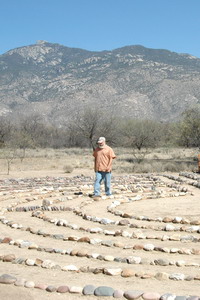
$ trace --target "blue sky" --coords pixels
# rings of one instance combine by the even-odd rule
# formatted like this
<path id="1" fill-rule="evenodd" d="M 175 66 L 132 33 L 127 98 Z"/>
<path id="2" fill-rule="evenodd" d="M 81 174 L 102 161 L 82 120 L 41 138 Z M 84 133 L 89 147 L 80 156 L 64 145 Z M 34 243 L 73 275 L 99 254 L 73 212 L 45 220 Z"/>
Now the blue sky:
<path id="1" fill-rule="evenodd" d="M 200 0 L 0 0 L 0 55 L 11 49 L 23 46 L 34 44 L 39 40 L 45 40 L 52 43 L 58 43 L 70 47 L 86 49 L 93 51 L 110 50 L 129 45 L 142 45 L 149 48 L 164 49 L 180 53 L 188 53 L 200 57 Z"/>

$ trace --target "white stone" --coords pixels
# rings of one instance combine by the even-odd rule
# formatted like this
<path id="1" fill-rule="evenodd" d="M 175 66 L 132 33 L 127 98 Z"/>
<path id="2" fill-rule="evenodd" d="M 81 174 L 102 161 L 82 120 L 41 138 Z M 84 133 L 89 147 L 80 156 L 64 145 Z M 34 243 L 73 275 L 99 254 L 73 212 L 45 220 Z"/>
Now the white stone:
<path id="1" fill-rule="evenodd" d="M 102 229 L 97 227 L 95 228 L 91 228 L 90 231 L 92 233 L 100 233 L 104 230 Z"/>
<path id="2" fill-rule="evenodd" d="M 147 251 L 151 251 L 155 249 L 153 248 L 156 247 L 152 244 L 145 244 L 143 248 L 143 249 Z"/>
<path id="3" fill-rule="evenodd" d="M 176 253 L 181 249 L 175 248 L 171 248 L 170 251 L 170 253 Z"/>
<path id="4" fill-rule="evenodd" d="M 163 235 L 161 239 L 163 241 L 169 240 L 169 236 L 167 235 Z"/>
<path id="5" fill-rule="evenodd" d="M 121 275 L 122 269 L 120 268 L 113 269 L 109 268 L 105 268 L 104 271 L 105 274 L 108 275 L 114 276 Z"/>
<path id="6" fill-rule="evenodd" d="M 169 224 L 167 224 L 164 229 L 167 231 L 174 231 L 175 229 L 175 227 L 173 225 Z"/>
<path id="7" fill-rule="evenodd" d="M 55 263 L 50 260 L 47 260 L 43 261 L 43 262 L 41 266 L 44 268 L 50 269 L 56 265 Z"/>
<path id="8" fill-rule="evenodd" d="M 97 244 L 101 244 L 102 240 L 97 238 L 93 239 L 90 239 L 90 244 L 94 244 L 93 245 Z"/>
<path id="9" fill-rule="evenodd" d="M 115 235 L 115 231 L 105 230 L 103 231 L 105 235 Z"/>
<path id="10" fill-rule="evenodd" d="M 69 265 L 62 267 L 62 270 L 65 271 L 76 271 L 76 273 L 79 269 L 74 265 Z"/>
<path id="11" fill-rule="evenodd" d="M 91 256 L 92 258 L 96 259 L 99 255 L 99 253 L 92 253 Z"/>
<path id="12" fill-rule="evenodd" d="M 83 289 L 82 287 L 74 286 L 73 286 L 69 288 L 69 292 L 71 293 L 75 293 L 80 294 L 82 293 Z"/>
<path id="13" fill-rule="evenodd" d="M 169 277 L 169 279 L 175 280 L 179 281 L 180 279 L 181 281 L 184 280 L 185 277 L 184 274 L 178 273 L 173 273 L 175 274 L 171 274 Z"/>
<path id="14" fill-rule="evenodd" d="M 77 230 L 78 229 L 78 225 L 74 224 L 69 224 L 68 227 L 74 230 Z"/>
<path id="15" fill-rule="evenodd" d="M 107 261 L 114 261 L 114 257 L 110 255 L 106 255 L 105 257 L 104 255 L 104 260 Z"/>
<path id="16" fill-rule="evenodd" d="M 11 226 L 12 228 L 16 228 L 17 229 L 19 225 L 17 224 L 12 224 Z"/>
<path id="17" fill-rule="evenodd" d="M 174 220 L 175 221 L 178 223 L 180 223 L 182 221 L 182 217 L 175 217 Z"/>
<path id="18" fill-rule="evenodd" d="M 32 281 L 26 281 L 24 285 L 24 287 L 29 288 L 34 288 L 35 287 L 35 283 Z"/>
<path id="19" fill-rule="evenodd" d="M 176 265 L 179 267 L 185 266 L 185 262 L 186 263 L 184 260 L 180 260 L 176 262 Z"/>
<path id="20" fill-rule="evenodd" d="M 140 257 L 131 256 L 127 257 L 128 262 L 131 263 L 136 264 L 140 264 L 141 260 L 141 257 Z"/>
<path id="21" fill-rule="evenodd" d="M 190 227 L 189 227 L 184 231 L 189 232 L 197 232 L 200 228 L 200 226 L 192 226 Z"/>
<path id="22" fill-rule="evenodd" d="M 132 235 L 132 234 L 126 231 L 122 231 L 122 236 L 125 237 L 131 237 Z"/>
<path id="23" fill-rule="evenodd" d="M 35 262 L 35 260 L 31 259 L 27 259 L 26 261 L 26 265 L 30 266 L 34 266 Z"/>

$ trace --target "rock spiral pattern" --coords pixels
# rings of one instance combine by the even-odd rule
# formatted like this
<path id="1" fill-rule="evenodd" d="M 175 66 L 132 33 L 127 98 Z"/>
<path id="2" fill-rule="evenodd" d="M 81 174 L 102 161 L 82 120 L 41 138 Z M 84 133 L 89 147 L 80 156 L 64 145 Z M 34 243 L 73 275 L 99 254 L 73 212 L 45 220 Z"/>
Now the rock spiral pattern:
<path id="1" fill-rule="evenodd" d="M 97 200 L 89 197 L 93 187 L 93 177 L 77 176 L 72 178 L 56 177 L 35 178 L 2 180 L 0 192 L 0 283 L 45 291 L 49 293 L 69 294 L 87 296 L 91 298 L 104 297 L 151 300 L 155 299 L 198 300 L 200 293 L 199 283 L 200 277 L 200 250 L 199 246 L 200 220 L 197 212 L 199 203 L 194 199 L 199 187 L 196 183 L 200 178 L 190 176 L 184 173 L 177 176 L 166 174 L 154 176 L 150 174 L 142 175 L 117 176 L 113 178 L 113 187 L 114 193 L 112 197 L 103 196 Z M 195 207 L 191 212 L 181 208 L 182 205 L 190 206 L 192 200 Z M 183 295 L 180 292 L 183 286 L 187 294 Z M 151 205 L 157 206 L 157 210 L 151 210 Z M 52 277 L 55 271 L 58 277 Z M 170 290 L 166 287 L 170 281 Z M 33 273 L 33 268 L 39 270 Z M 70 274 L 76 274 L 75 279 Z M 145 214 L 140 214 L 143 209 Z M 132 282 L 134 277 L 134 289 Z"/>

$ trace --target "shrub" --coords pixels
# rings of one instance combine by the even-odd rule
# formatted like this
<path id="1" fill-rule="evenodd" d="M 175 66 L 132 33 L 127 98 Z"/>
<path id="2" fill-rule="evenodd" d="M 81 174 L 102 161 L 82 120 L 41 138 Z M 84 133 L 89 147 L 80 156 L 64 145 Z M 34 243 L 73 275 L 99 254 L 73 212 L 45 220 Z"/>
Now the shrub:
<path id="1" fill-rule="evenodd" d="M 71 173 L 73 171 L 73 167 L 70 165 L 65 165 L 63 168 L 64 172 L 67 173 Z"/>
<path id="2" fill-rule="evenodd" d="M 134 168 L 134 172 L 137 173 L 149 173 L 153 172 L 153 169 L 151 164 L 147 163 L 141 164 L 142 163 L 139 163 L 135 164 Z"/>

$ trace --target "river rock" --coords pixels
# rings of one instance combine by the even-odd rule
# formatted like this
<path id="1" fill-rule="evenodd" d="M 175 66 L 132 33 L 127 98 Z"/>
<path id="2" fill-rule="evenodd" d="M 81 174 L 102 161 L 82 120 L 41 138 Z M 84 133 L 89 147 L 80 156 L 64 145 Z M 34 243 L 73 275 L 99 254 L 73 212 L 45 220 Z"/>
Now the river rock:
<path id="1" fill-rule="evenodd" d="M 132 269 L 126 268 L 127 269 L 123 269 L 121 275 L 123 277 L 131 277 L 135 275 L 135 273 Z"/>
<path id="2" fill-rule="evenodd" d="M 103 229 L 96 227 L 97 228 L 92 228 L 90 229 L 90 233 L 100 233 L 104 230 Z"/>
<path id="3" fill-rule="evenodd" d="M 180 260 L 176 262 L 176 265 L 179 267 L 185 266 L 186 262 L 184 260 Z"/>
<path id="4" fill-rule="evenodd" d="M 83 238 L 79 238 L 77 241 L 77 242 L 90 243 L 90 238 L 88 237 L 81 237 Z"/>
<path id="5" fill-rule="evenodd" d="M 80 257 L 84 257 L 87 256 L 88 252 L 87 250 L 83 249 L 81 250 L 79 250 L 76 255 L 76 256 Z"/>
<path id="6" fill-rule="evenodd" d="M 117 242 L 119 241 L 113 243 L 115 244 L 112 244 L 116 247 L 123 248 L 124 246 L 125 245 L 121 242 Z"/>
<path id="7" fill-rule="evenodd" d="M 62 267 L 62 270 L 65 271 L 73 271 L 77 272 L 79 269 L 74 265 L 69 265 Z"/>
<path id="8" fill-rule="evenodd" d="M 110 255 L 106 255 L 105 257 L 104 255 L 104 260 L 107 261 L 114 261 L 114 257 Z"/>
<path id="9" fill-rule="evenodd" d="M 144 245 L 144 248 L 143 249 L 147 251 L 153 251 L 154 249 L 154 245 L 152 244 L 148 244 Z"/>
<path id="10" fill-rule="evenodd" d="M 125 219 L 123 219 L 119 221 L 119 225 L 124 226 L 126 226 L 130 224 L 129 220 Z"/>
<path id="11" fill-rule="evenodd" d="M 169 274 L 164 272 L 159 272 L 155 274 L 155 278 L 161 281 L 166 280 L 170 279 L 169 278 Z"/>
<path id="12" fill-rule="evenodd" d="M 165 266 L 169 265 L 169 260 L 167 259 L 156 259 L 158 260 L 154 260 L 154 262 L 156 265 Z"/>
<path id="13" fill-rule="evenodd" d="M 78 286 L 72 286 L 69 288 L 69 292 L 72 293 L 77 294 L 81 294 L 83 290 L 83 288 Z"/>
<path id="14" fill-rule="evenodd" d="M 130 256 L 128 257 L 127 258 L 127 262 L 130 264 L 140 264 L 141 261 L 141 257 Z"/>
<path id="15" fill-rule="evenodd" d="M 115 290 L 113 294 L 113 297 L 116 298 L 122 298 L 124 294 L 124 291 L 120 290 Z"/>
<path id="16" fill-rule="evenodd" d="M 20 278 L 16 280 L 14 284 L 16 286 L 24 286 L 24 285 L 26 281 L 24 278 Z"/>
<path id="17" fill-rule="evenodd" d="M 36 288 L 43 290 L 47 290 L 46 289 L 48 285 L 40 283 L 39 283 L 35 285 L 35 289 Z"/>
<path id="18" fill-rule="evenodd" d="M 44 260 L 41 266 L 43 267 L 41 268 L 52 269 L 54 267 L 55 267 L 56 264 L 50 260 Z"/>
<path id="19" fill-rule="evenodd" d="M 177 297 L 176 296 L 175 294 L 167 293 L 165 294 L 163 294 L 160 298 L 160 300 L 173 300 Z"/>
<path id="20" fill-rule="evenodd" d="M 1 242 L 1 243 L 5 243 L 9 244 L 12 240 L 10 237 L 4 237 Z"/>
<path id="21" fill-rule="evenodd" d="M 124 292 L 124 297 L 129 300 L 133 300 L 137 299 L 142 296 L 144 292 L 135 290 L 136 291 L 132 290 L 128 290 Z"/>
<path id="22" fill-rule="evenodd" d="M 60 293 L 65 293 L 69 292 L 69 287 L 65 285 L 64 286 L 60 286 L 57 288 L 57 292 Z"/>
<path id="23" fill-rule="evenodd" d="M 114 276 L 121 275 L 122 269 L 120 268 L 113 269 L 109 268 L 104 268 L 104 274 Z"/>
<path id="24" fill-rule="evenodd" d="M 105 286 L 101 286 L 97 288 L 94 290 L 94 295 L 97 296 L 113 296 L 114 292 L 114 289 L 110 287 Z"/>
<path id="25" fill-rule="evenodd" d="M 26 281 L 25 280 L 24 287 L 29 288 L 34 288 L 35 287 L 35 283 L 32 281 Z"/>
<path id="26" fill-rule="evenodd" d="M 155 292 L 146 292 L 148 293 L 144 293 L 142 296 L 143 299 L 146 300 L 159 300 L 160 298 L 160 294 Z"/>
<path id="27" fill-rule="evenodd" d="M 169 277 L 169 279 L 178 281 L 181 280 L 181 281 L 184 280 L 185 277 L 184 274 L 178 273 L 173 273 L 175 274 L 171 274 Z"/>
<path id="28" fill-rule="evenodd" d="M 16 258 L 14 254 L 7 254 L 9 255 L 4 255 L 2 261 L 5 262 L 11 262 L 15 260 Z"/>
<path id="29" fill-rule="evenodd" d="M 167 224 L 164 229 L 166 231 L 174 231 L 175 230 L 175 226 L 171 225 L 172 224 Z"/>
<path id="30" fill-rule="evenodd" d="M 85 295 L 94 295 L 94 290 L 97 288 L 95 286 L 91 285 L 86 285 L 83 289 L 82 293 Z"/>
<path id="31" fill-rule="evenodd" d="M 16 282 L 17 280 L 17 278 L 8 274 L 4 274 L 0 276 L 0 283 L 7 284 L 12 284 Z"/>
<path id="32" fill-rule="evenodd" d="M 46 291 L 51 292 L 56 292 L 57 290 L 58 289 L 54 286 L 51 285 L 47 286 Z"/>

